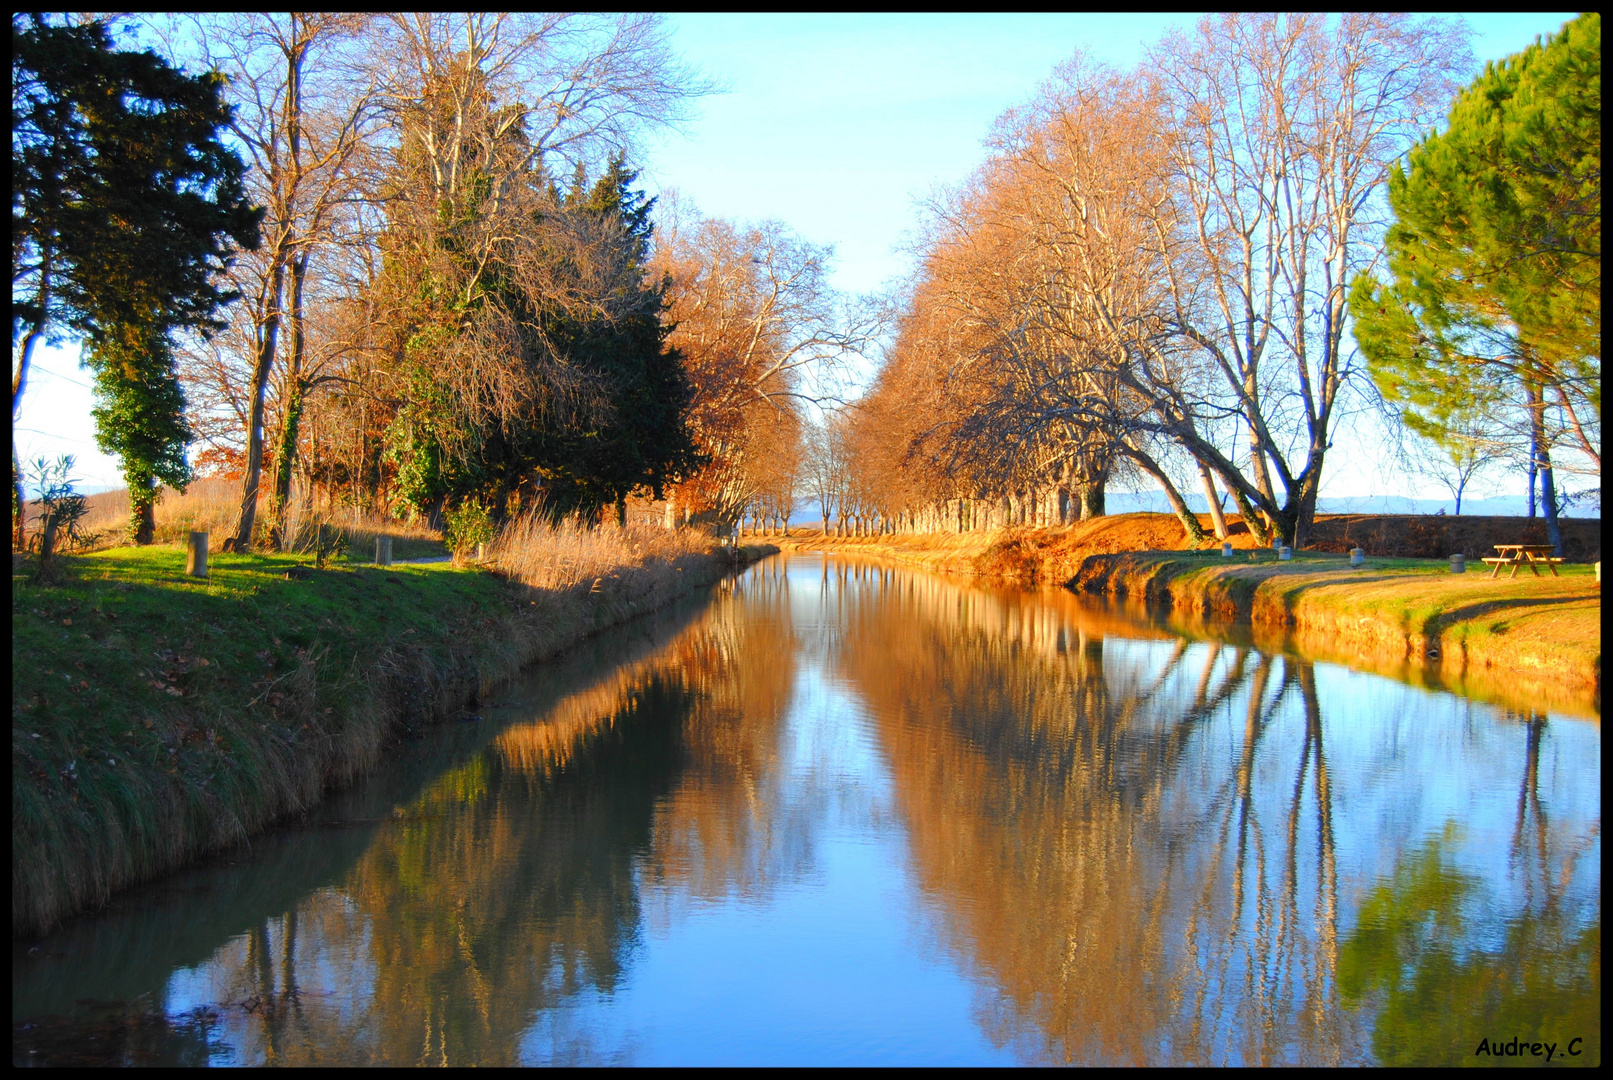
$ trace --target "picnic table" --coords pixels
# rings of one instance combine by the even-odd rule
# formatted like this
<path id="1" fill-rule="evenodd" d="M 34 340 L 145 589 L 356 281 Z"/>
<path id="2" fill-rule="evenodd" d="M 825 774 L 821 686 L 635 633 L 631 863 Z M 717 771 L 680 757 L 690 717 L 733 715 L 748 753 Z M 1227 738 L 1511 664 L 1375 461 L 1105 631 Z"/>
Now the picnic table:
<path id="1" fill-rule="evenodd" d="M 1498 557 L 1485 557 L 1482 561 L 1487 564 L 1494 564 L 1490 578 L 1496 578 L 1502 566 L 1508 566 L 1512 568 L 1508 578 L 1515 577 L 1519 566 L 1527 564 L 1536 576 L 1541 576 L 1536 564 L 1546 564 L 1554 577 L 1558 575 L 1554 565 L 1563 562 L 1562 558 L 1552 556 L 1554 549 L 1552 545 L 1519 544 L 1493 545 L 1498 553 Z"/>

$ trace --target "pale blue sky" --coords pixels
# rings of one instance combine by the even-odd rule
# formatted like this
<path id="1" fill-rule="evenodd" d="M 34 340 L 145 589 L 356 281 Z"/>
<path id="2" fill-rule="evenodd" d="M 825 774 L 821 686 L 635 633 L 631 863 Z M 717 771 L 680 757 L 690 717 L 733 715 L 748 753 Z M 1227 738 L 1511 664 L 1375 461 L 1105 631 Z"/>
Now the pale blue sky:
<path id="1" fill-rule="evenodd" d="M 708 214 L 738 219 L 778 218 L 815 243 L 835 245 L 835 284 L 850 291 L 871 292 L 907 273 L 911 263 L 900 247 L 920 219 L 919 201 L 932 190 L 964 180 L 983 158 L 983 141 L 999 114 L 1028 99 L 1056 65 L 1079 48 L 1119 67 L 1131 66 L 1167 27 L 1191 25 L 1191 15 L 854 15 L 720 15 L 671 15 L 675 48 L 728 89 L 701 102 L 698 117 L 682 132 L 658 136 L 645 147 L 642 182 L 653 191 L 674 188 Z M 78 369 L 76 350 L 40 350 L 18 425 L 24 455 L 75 453 L 84 487 L 121 486 L 117 464 L 94 449 L 87 374 Z M 1329 458 L 1324 494 L 1428 494 L 1404 477 L 1389 475 L 1365 443 L 1341 438 Z M 1523 49 L 1539 34 L 1556 31 L 1573 13 L 1469 15 L 1476 66 Z"/>

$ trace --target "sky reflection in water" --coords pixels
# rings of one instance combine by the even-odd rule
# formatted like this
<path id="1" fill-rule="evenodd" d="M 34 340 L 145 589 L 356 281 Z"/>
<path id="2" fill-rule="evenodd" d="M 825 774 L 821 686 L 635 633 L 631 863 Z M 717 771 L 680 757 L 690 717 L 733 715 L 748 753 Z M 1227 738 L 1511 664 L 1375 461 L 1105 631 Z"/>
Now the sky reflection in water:
<path id="1" fill-rule="evenodd" d="M 1480 1038 L 1586 1039 L 1574 1064 L 1600 1063 L 1600 729 L 1597 721 L 1512 713 L 1335 666 L 1177 635 L 1066 593 L 995 590 L 890 567 L 798 557 L 767 561 L 706 599 L 623 631 L 507 690 L 484 724 L 438 730 L 372 783 L 333 802 L 317 820 L 133 895 L 109 915 L 80 921 L 14 959 L 14 1061 L 257 1064 L 1239 1063 L 1468 1062 Z"/>

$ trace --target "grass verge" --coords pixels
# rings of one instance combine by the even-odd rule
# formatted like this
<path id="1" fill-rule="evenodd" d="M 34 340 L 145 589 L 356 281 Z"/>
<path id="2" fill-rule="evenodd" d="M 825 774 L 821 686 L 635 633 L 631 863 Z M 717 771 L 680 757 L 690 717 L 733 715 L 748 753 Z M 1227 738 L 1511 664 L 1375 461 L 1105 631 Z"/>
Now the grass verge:
<path id="1" fill-rule="evenodd" d="M 1550 697 L 1563 689 L 1590 698 L 1599 713 L 1600 653 L 1600 589 L 1590 566 L 1563 565 L 1559 577 L 1530 575 L 1492 580 L 1482 571 L 1453 576 L 1446 561 L 1371 558 L 1355 569 L 1342 557 L 1301 553 L 1292 562 L 1277 562 L 1267 553 L 1240 552 L 1236 561 L 1200 553 L 1136 552 L 1088 557 L 1069 585 L 1078 591 L 1125 595 L 1169 603 L 1173 611 L 1210 619 L 1239 620 L 1291 630 L 1294 641 L 1360 657 L 1416 660 L 1438 670 L 1447 680 L 1474 677 L 1511 683 L 1513 698 Z"/>
<path id="2" fill-rule="evenodd" d="M 62 559 L 66 577 L 48 588 L 32 582 L 32 558 L 13 564 L 13 934 L 41 934 L 64 916 L 102 902 L 114 891 L 255 833 L 274 820 L 313 805 L 327 788 L 352 781 L 375 763 L 389 741 L 418 724 L 446 718 L 515 672 L 594 633 L 664 604 L 775 548 L 749 547 L 730 554 L 693 539 L 677 549 L 625 555 L 610 572 L 538 588 L 507 575 L 443 563 L 386 567 L 343 565 L 315 571 L 309 555 L 213 555 L 206 581 L 183 576 L 185 552 L 177 546 L 114 549 Z"/>

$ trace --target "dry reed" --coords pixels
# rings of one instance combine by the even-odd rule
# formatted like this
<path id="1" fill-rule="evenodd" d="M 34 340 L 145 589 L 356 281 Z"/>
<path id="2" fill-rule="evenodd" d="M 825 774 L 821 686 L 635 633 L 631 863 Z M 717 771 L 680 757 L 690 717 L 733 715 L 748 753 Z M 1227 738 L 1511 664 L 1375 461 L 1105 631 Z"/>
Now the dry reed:
<path id="1" fill-rule="evenodd" d="M 710 536 L 694 530 L 667 530 L 656 526 L 632 524 L 622 528 L 612 524 L 589 528 L 570 518 L 556 526 L 540 515 L 528 514 L 507 523 L 490 546 L 487 561 L 502 574 L 531 587 L 554 592 L 566 592 L 579 589 L 596 593 L 607 591 L 617 595 L 638 591 L 618 587 L 624 575 L 660 575 L 677 573 L 679 561 L 691 556 L 709 556 L 715 544 Z"/>
<path id="2" fill-rule="evenodd" d="M 318 526 L 333 527 L 343 532 L 354 555 L 363 557 L 373 550 L 373 540 L 378 535 L 433 544 L 441 541 L 441 533 L 420 522 L 406 522 L 352 508 L 319 507 L 299 488 L 294 486 L 287 516 L 288 550 L 304 552 L 313 550 Z M 202 478 L 193 481 L 183 493 L 164 486 L 154 509 L 155 543 L 183 543 L 191 531 L 209 532 L 216 545 L 235 530 L 240 506 L 240 480 L 223 478 Z M 87 496 L 88 512 L 81 526 L 86 551 L 101 550 L 126 544 L 131 510 L 127 488 Z M 269 510 L 267 497 L 259 499 L 257 514 L 258 540 L 266 530 Z M 38 504 L 30 504 L 30 518 L 36 519 Z"/>

